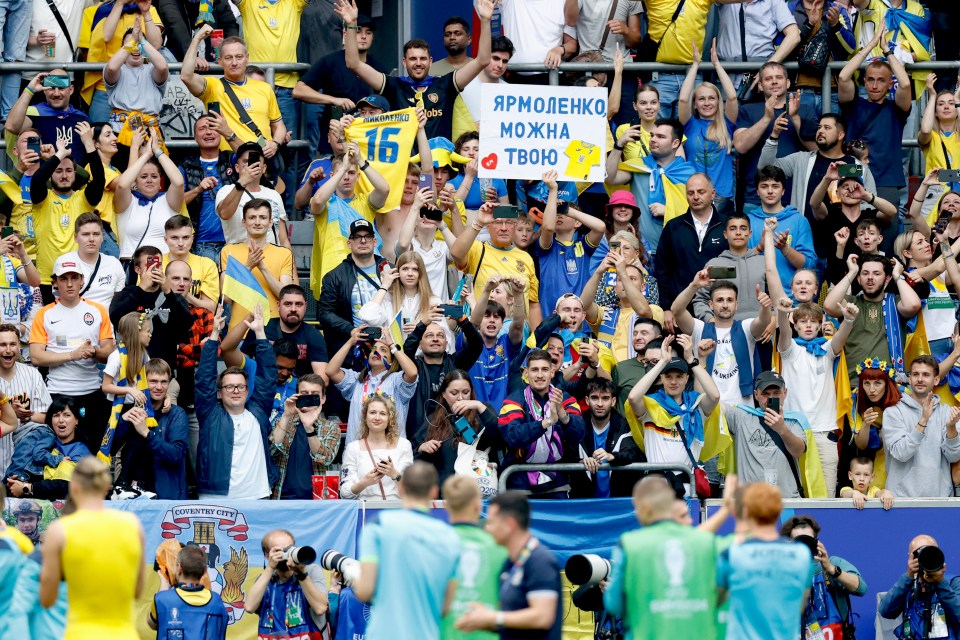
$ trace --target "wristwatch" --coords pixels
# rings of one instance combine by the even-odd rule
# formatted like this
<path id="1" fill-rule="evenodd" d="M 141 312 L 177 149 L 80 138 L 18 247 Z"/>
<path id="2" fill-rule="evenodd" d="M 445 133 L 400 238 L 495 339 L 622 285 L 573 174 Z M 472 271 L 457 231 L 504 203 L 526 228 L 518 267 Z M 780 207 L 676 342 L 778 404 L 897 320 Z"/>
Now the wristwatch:
<path id="1" fill-rule="evenodd" d="M 698 358 L 694 358 L 691 362 L 688 363 L 689 368 L 693 368 L 698 366 L 701 364 Z"/>
<path id="2" fill-rule="evenodd" d="M 308 438 L 317 436 L 317 431 L 315 430 L 311 431 L 305 431 L 305 433 Z"/>
<path id="3" fill-rule="evenodd" d="M 835 578 L 838 578 L 841 574 L 843 571 L 841 567 L 835 565 L 834 570 L 831 575 Z"/>
<path id="4" fill-rule="evenodd" d="M 226 140 L 228 143 L 234 141 L 237 137 L 237 135 L 234 131 L 230 136 L 226 138 Z"/>
<path id="5" fill-rule="evenodd" d="M 618 142 L 614 142 L 613 147 L 615 149 L 622 152 L 624 149 L 624 147 L 619 145 Z"/>
<path id="6" fill-rule="evenodd" d="M 364 161 L 366 162 L 362 165 L 361 165 L 358 167 L 361 172 L 366 171 L 370 164 L 368 161 Z"/>

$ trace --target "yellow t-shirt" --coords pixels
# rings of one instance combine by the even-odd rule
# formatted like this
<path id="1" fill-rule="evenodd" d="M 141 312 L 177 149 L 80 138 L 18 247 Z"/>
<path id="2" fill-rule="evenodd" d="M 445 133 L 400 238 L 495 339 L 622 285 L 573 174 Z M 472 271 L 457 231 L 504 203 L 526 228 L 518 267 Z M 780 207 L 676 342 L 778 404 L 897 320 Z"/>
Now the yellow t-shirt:
<path id="1" fill-rule="evenodd" d="M 525 280 L 527 284 L 524 290 L 524 297 L 528 302 L 539 302 L 539 281 L 536 275 L 532 257 L 529 253 L 516 247 L 501 249 L 487 242 L 475 242 L 471 247 L 466 260 L 466 265 L 457 265 L 458 269 L 468 274 L 476 274 L 474 286 L 474 290 L 483 290 L 487 281 L 494 274 L 500 274 L 506 277 L 519 277 Z"/>
<path id="2" fill-rule="evenodd" d="M 266 244 L 263 249 L 265 266 L 279 282 L 283 275 L 289 275 L 296 280 L 294 268 L 293 254 L 289 249 L 270 244 Z M 221 253 L 221 270 L 225 270 L 227 261 L 231 255 L 244 265 L 249 253 L 248 246 L 244 243 L 225 245 Z M 269 315 L 265 315 L 265 319 L 279 317 L 278 306 L 278 300 L 259 269 L 253 269 L 252 273 L 263 289 L 270 304 Z M 232 327 L 245 319 L 246 315 L 253 312 L 234 302 L 229 326 Z"/>
<path id="3" fill-rule="evenodd" d="M 37 254 L 36 265 L 41 277 L 41 284 L 50 284 L 53 265 L 58 257 L 78 248 L 74 235 L 76 219 L 84 213 L 92 211 L 95 207 L 87 202 L 84 190 L 77 191 L 65 198 L 50 190 L 42 203 L 33 205 L 33 215 L 36 232 Z"/>
<path id="4" fill-rule="evenodd" d="M 94 511 L 82 510 L 59 519 L 66 535 L 62 555 L 62 568 L 67 584 L 69 605 L 64 640 L 139 640 L 135 619 L 135 595 L 139 573 L 145 561 L 136 516 L 131 513 L 108 509 Z M 104 597 L 104 585 L 109 585 L 109 598 Z"/>
<path id="5" fill-rule="evenodd" d="M 696 40 L 699 51 L 703 51 L 704 35 L 708 16 L 713 0 L 687 0 L 676 21 L 671 21 L 677 6 L 677 0 L 646 0 L 645 5 L 649 27 L 648 36 L 660 42 L 657 57 L 657 62 L 689 65 L 693 62 L 692 41 Z"/>
<path id="6" fill-rule="evenodd" d="M 951 168 L 956 169 L 960 168 L 960 134 L 956 133 L 945 135 L 936 130 L 931 133 L 931 139 L 926 147 L 921 147 L 924 157 L 926 170 Z M 949 157 L 944 157 L 944 147 Z"/>
<path id="7" fill-rule="evenodd" d="M 626 144 L 622 153 L 622 161 L 632 160 L 649 156 L 650 142 L 652 134 L 645 129 L 641 127 L 640 132 L 641 134 L 639 140 L 629 142 Z M 614 141 L 619 140 L 622 135 L 630 128 L 631 124 L 621 124 L 616 130 Z"/>
<path id="8" fill-rule="evenodd" d="M 189 253 L 186 262 L 191 267 L 193 283 L 191 290 L 192 295 L 199 297 L 199 293 L 202 293 L 212 300 L 218 300 L 220 296 L 219 272 L 216 264 L 210 258 Z M 162 255 L 162 268 L 166 269 L 170 261 L 170 253 Z"/>
<path id="9" fill-rule="evenodd" d="M 311 257 L 310 285 L 315 297 L 319 298 L 323 277 L 330 271 L 337 267 L 350 252 L 347 246 L 347 239 L 341 231 L 339 224 L 328 222 L 328 208 L 326 207 L 319 213 L 314 215 L 314 234 L 313 249 Z M 372 223 L 375 221 L 375 211 L 369 203 L 368 195 L 357 193 L 352 200 L 345 202 L 362 217 Z M 340 198 L 335 194 L 331 198 Z"/>
<path id="10" fill-rule="evenodd" d="M 267 140 L 271 139 L 271 123 L 281 120 L 281 115 L 275 94 L 269 84 L 260 80 L 248 79 L 239 84 L 228 81 L 234 92 L 261 133 Z M 225 91 L 220 78 L 205 78 L 205 85 L 200 97 L 206 107 L 212 102 L 219 102 L 222 116 L 226 119 L 230 127 L 243 142 L 256 141 L 257 137 L 247 126 L 242 123 L 239 114 Z M 231 150 L 230 144 L 223 139 L 220 146 L 221 150 Z"/>
<path id="11" fill-rule="evenodd" d="M 114 189 L 110 187 L 112 181 L 123 173 L 111 165 L 104 165 L 103 167 L 105 178 L 105 188 L 100 203 L 96 206 L 96 211 L 104 223 L 110 224 L 114 233 L 117 233 L 116 212 L 114 205 Z M 89 163 L 86 167 L 88 174 L 90 173 Z"/>
<path id="12" fill-rule="evenodd" d="M 299 40 L 301 15 L 308 2 L 307 0 L 240 0 L 237 4 L 243 21 L 244 35 L 251 62 L 286 62 L 293 63 L 297 62 L 297 45 Z M 300 75 L 296 73 L 276 73 L 275 84 L 279 87 L 293 88 Z"/>
<path id="13" fill-rule="evenodd" d="M 452 131 L 452 140 L 456 140 L 463 134 L 469 132 L 478 130 L 476 121 L 474 119 L 462 96 L 458 96 L 454 103 Z"/>
<path id="14" fill-rule="evenodd" d="M 104 42 L 103 31 L 107 18 L 100 20 L 94 28 L 90 29 L 97 6 L 87 8 L 84 12 L 79 47 L 88 47 L 87 62 L 99 62 L 106 63 L 121 48 L 123 35 L 128 29 L 133 28 L 137 17 L 141 15 L 139 11 L 121 14 L 114 36 L 109 42 Z M 106 91 L 102 72 L 87 72 L 84 77 L 84 81 L 81 93 L 84 100 L 89 104 L 95 90 Z M 154 23 L 162 30 L 163 26 L 156 8 L 151 6 L 150 15 Z"/>
<path id="15" fill-rule="evenodd" d="M 581 141 L 574 140 L 570 142 L 564 152 L 569 159 L 568 163 L 564 171 L 564 175 L 581 180 L 586 180 L 592 168 L 599 165 L 601 161 L 602 151 L 599 146 Z"/>

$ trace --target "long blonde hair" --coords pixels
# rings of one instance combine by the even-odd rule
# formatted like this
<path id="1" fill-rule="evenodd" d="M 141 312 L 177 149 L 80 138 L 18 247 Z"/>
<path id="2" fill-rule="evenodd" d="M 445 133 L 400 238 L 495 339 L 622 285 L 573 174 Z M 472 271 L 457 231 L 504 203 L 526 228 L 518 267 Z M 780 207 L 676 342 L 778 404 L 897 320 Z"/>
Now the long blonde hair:
<path id="1" fill-rule="evenodd" d="M 396 267 L 398 271 L 403 266 L 411 262 L 417 265 L 418 271 L 417 289 L 420 298 L 418 314 L 418 318 L 427 318 L 432 307 L 431 302 L 432 292 L 426 270 L 425 264 L 419 254 L 412 250 L 403 253 L 396 259 Z M 404 297 L 404 287 L 398 276 L 391 286 L 390 292 L 393 300 L 393 311 L 394 315 L 400 311 Z M 410 320 L 416 322 L 417 317 Z"/>
<path id="2" fill-rule="evenodd" d="M 379 393 L 368 396 L 362 403 L 359 434 L 361 440 L 367 438 L 370 432 L 367 422 L 367 414 L 369 406 L 373 403 L 378 402 L 382 403 L 386 408 L 388 416 L 388 424 L 384 435 L 391 446 L 395 445 L 399 439 L 400 435 L 397 417 L 397 411 L 393 400 L 388 396 Z"/>
<path id="3" fill-rule="evenodd" d="M 131 312 L 124 315 L 120 320 L 117 326 L 117 332 L 127 352 L 127 362 L 126 371 L 119 372 L 124 376 L 129 384 L 134 384 L 140 371 L 143 367 L 146 360 L 147 348 L 141 343 L 140 332 L 151 320 L 139 312 Z"/>
<path id="4" fill-rule="evenodd" d="M 715 84 L 708 82 L 703 82 L 693 91 L 693 99 L 694 109 L 696 109 L 696 96 L 698 91 L 703 88 L 710 90 L 716 95 L 718 102 L 718 108 L 706 132 L 706 138 L 718 144 L 725 149 L 727 153 L 731 152 L 733 143 L 732 138 L 729 133 L 724 109 L 725 105 L 721 91 Z"/>

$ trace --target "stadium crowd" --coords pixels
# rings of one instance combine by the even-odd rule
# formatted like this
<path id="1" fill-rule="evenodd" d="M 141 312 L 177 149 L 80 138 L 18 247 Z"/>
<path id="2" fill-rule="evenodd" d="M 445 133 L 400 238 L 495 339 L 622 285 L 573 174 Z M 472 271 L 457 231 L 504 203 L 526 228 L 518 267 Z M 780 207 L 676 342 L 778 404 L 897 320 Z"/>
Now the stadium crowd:
<path id="1" fill-rule="evenodd" d="M 277 72 L 269 84 L 259 63 L 295 63 L 306 1 L 21 0 L 0 6 L 3 62 L 41 62 L 48 71 L 0 73 L 0 106 L 8 163 L 0 179 L 0 463 L 7 495 L 28 500 L 64 500 L 80 460 L 94 455 L 110 467 L 108 484 L 95 466 L 85 470 L 84 491 L 110 486 L 109 499 L 404 499 L 405 471 L 419 461 L 435 469 L 437 489 L 458 476 L 475 479 L 489 499 L 499 474 L 517 464 L 583 463 L 582 472 L 530 471 L 510 475 L 509 488 L 538 499 L 629 497 L 643 473 L 610 469 L 642 461 L 695 469 L 693 486 L 684 473 L 664 474 L 677 496 L 721 497 L 727 474 L 776 487 L 783 498 L 845 498 L 858 508 L 876 499 L 888 510 L 899 497 L 952 497 L 960 483 L 960 328 L 955 283 L 960 282 L 958 83 L 951 77 L 911 67 L 914 62 L 958 59 L 960 8 L 945 0 L 776 0 L 693 2 L 658 0 L 475 0 L 474 15 L 445 20 L 442 57 L 419 37 L 403 44 L 399 76 L 370 53 L 380 25 L 349 0 L 335 0 L 343 49 L 311 61 L 307 73 Z M 536 181 L 484 178 L 479 135 L 481 84 L 547 85 L 549 73 L 510 71 L 511 62 L 555 67 L 570 60 L 613 64 L 614 72 L 561 73 L 562 85 L 608 89 L 605 182 L 571 182 L 549 169 Z M 195 149 L 169 150 L 159 123 L 164 94 L 173 77 L 205 106 L 194 126 Z M 298 271 L 290 224 L 306 220 L 314 227 L 308 272 Z M 624 71 L 624 61 L 683 64 L 686 73 Z M 833 81 L 830 103 L 820 97 L 827 63 L 846 62 Z M 102 71 L 73 74 L 58 66 L 78 59 L 104 64 Z M 923 153 L 923 174 L 908 177 L 911 138 Z M 725 62 L 757 62 L 757 72 L 727 74 Z M 399 143 L 377 138 L 385 122 L 398 122 Z M 524 530 L 523 508 L 508 500 L 501 508 Z M 411 481 L 418 499 L 430 498 L 422 477 Z M 308 150 L 289 144 L 303 132 Z"/>

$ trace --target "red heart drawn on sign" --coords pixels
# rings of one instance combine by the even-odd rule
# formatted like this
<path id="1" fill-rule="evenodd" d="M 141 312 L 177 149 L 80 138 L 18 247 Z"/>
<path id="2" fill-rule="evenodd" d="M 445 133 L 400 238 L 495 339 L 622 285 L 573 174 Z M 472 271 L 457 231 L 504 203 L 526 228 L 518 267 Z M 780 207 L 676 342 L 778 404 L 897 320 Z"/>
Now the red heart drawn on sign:
<path id="1" fill-rule="evenodd" d="M 498 157 L 496 153 L 492 153 L 482 159 L 481 164 L 483 168 L 490 170 L 496 169 L 498 162 Z"/>

